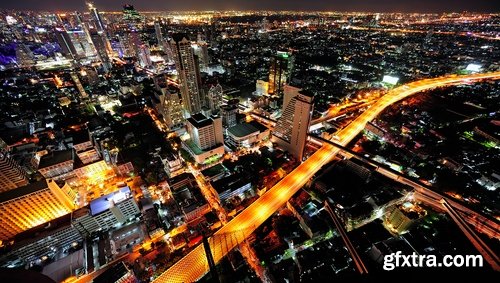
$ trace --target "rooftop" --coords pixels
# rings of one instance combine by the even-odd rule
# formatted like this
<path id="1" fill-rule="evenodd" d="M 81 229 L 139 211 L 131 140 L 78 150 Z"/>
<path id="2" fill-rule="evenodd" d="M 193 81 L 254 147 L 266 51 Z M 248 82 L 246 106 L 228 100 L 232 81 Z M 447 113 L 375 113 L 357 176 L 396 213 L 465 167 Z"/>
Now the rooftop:
<path id="1" fill-rule="evenodd" d="M 0 203 L 1 203 L 21 197 L 25 195 L 29 194 L 46 189 L 48 186 L 47 182 L 52 182 L 52 180 L 44 180 L 29 184 L 25 186 L 21 187 L 15 189 L 0 193 Z"/>
<path id="2" fill-rule="evenodd" d="M 69 150 L 55 151 L 54 151 L 46 155 L 42 156 L 40 161 L 39 168 L 45 168 L 51 166 L 71 160 L 74 160 L 74 153 L 73 149 L 67 149 Z"/>
<path id="3" fill-rule="evenodd" d="M 200 113 L 198 113 L 193 115 L 189 118 L 188 117 L 188 122 L 192 124 L 194 127 L 199 128 L 205 127 L 211 125 L 213 121 L 202 114 Z"/>
<path id="4" fill-rule="evenodd" d="M 228 128 L 228 132 L 232 135 L 239 138 L 244 137 L 256 132 L 262 132 L 266 130 L 267 130 L 267 128 L 259 123 L 255 121 L 253 121 L 249 123 L 238 124 L 232 127 Z"/>

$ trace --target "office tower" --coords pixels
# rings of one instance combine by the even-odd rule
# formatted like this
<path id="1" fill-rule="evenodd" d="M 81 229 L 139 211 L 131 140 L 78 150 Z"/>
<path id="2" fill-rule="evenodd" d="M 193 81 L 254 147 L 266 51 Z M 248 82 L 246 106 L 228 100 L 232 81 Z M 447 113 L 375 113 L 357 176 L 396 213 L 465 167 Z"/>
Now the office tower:
<path id="1" fill-rule="evenodd" d="M 92 3 L 87 3 L 88 8 L 90 13 L 91 19 L 93 26 L 97 32 L 101 33 L 105 33 L 105 28 L 104 23 L 101 16 L 99 12 Z"/>
<path id="2" fill-rule="evenodd" d="M 133 57 L 136 55 L 136 51 L 141 44 L 142 46 L 142 43 L 140 39 L 139 40 L 139 36 L 135 30 L 132 30 L 132 31 L 124 33 L 123 35 L 119 37 L 119 39 L 123 49 L 122 57 Z"/>
<path id="3" fill-rule="evenodd" d="M 222 105 L 223 91 L 222 87 L 220 84 L 216 84 L 218 85 L 211 86 L 209 90 L 208 91 L 208 102 L 210 110 L 214 113 L 218 112 L 220 105 Z"/>
<path id="4" fill-rule="evenodd" d="M 273 136 L 278 144 L 289 152 L 300 161 L 302 161 L 303 153 L 306 142 L 311 117 L 313 108 L 313 95 L 310 93 L 291 86 L 286 86 L 284 89 L 284 96 L 283 113 L 277 122 L 273 132 Z"/>
<path id="5" fill-rule="evenodd" d="M 60 29 L 56 29 L 56 38 L 60 47 L 61 47 L 62 53 L 67 59 L 75 59 L 78 57 L 76 49 L 68 33 L 64 30 Z"/>
<path id="6" fill-rule="evenodd" d="M 192 141 L 202 150 L 209 149 L 217 145 L 223 144 L 223 137 L 222 120 L 220 117 L 214 116 L 208 118 L 202 114 L 198 113 L 191 116 L 187 121 L 187 129 Z"/>
<path id="7" fill-rule="evenodd" d="M 228 101 L 226 105 L 222 105 L 220 108 L 221 112 L 220 114 L 222 118 L 222 122 L 224 127 L 227 128 L 234 126 L 237 124 L 237 116 L 239 104 L 239 100 L 237 99 L 233 99 Z"/>
<path id="8" fill-rule="evenodd" d="M 0 139 L 0 193 L 6 191 L 18 188 L 28 184 L 28 181 L 25 170 L 12 158 L 7 150 L 7 146 L 4 141 Z"/>
<path id="9" fill-rule="evenodd" d="M 141 16 L 138 12 L 134 7 L 133 5 L 127 4 L 123 6 L 123 19 L 125 22 L 132 23 L 138 22 L 141 20 Z"/>
<path id="10" fill-rule="evenodd" d="M 17 234 L 56 218 L 60 217 L 72 211 L 75 207 L 74 201 L 76 197 L 76 193 L 66 183 L 63 187 L 59 187 L 52 179 L 44 180 L 5 192 L 0 193 L 0 228 L 0 240 L 3 241 L 11 238 Z"/>
<path id="11" fill-rule="evenodd" d="M 29 47 L 24 44 L 21 43 L 16 45 L 16 61 L 18 66 L 22 68 L 28 68 L 34 65 L 35 63 L 33 54 Z"/>
<path id="12" fill-rule="evenodd" d="M 147 45 L 143 44 L 137 48 L 137 57 L 142 68 L 143 67 L 152 66 L 151 56 L 150 55 L 150 51 Z"/>
<path id="13" fill-rule="evenodd" d="M 155 33 L 158 43 L 158 47 L 159 45 L 162 49 L 165 41 L 165 39 L 164 39 L 161 27 L 161 23 L 159 21 L 155 21 L 154 28 L 155 26 Z"/>
<path id="14" fill-rule="evenodd" d="M 283 88 L 285 84 L 289 83 L 293 66 L 293 58 L 290 53 L 278 51 L 276 55 L 271 58 L 271 63 L 270 67 L 269 78 L 268 93 L 272 95 L 283 95 Z"/>
<path id="15" fill-rule="evenodd" d="M 90 32 L 92 42 L 96 50 L 97 54 L 97 56 L 102 65 L 104 71 L 107 72 L 111 69 L 111 64 L 107 51 L 107 40 L 105 36 L 105 34 L 94 31 Z"/>
<path id="16" fill-rule="evenodd" d="M 181 92 L 182 102 L 185 109 L 190 115 L 197 113 L 201 110 L 200 95 L 200 78 L 198 66 L 193 53 L 193 49 L 191 46 L 191 42 L 182 34 L 175 34 L 171 41 L 171 45 L 178 75 L 180 92 Z"/>
<path id="17" fill-rule="evenodd" d="M 196 44 L 192 45 L 194 53 L 198 58 L 199 62 L 199 66 L 200 70 L 204 71 L 208 68 L 209 64 L 208 46 L 206 42 L 202 41 L 198 41 Z"/>

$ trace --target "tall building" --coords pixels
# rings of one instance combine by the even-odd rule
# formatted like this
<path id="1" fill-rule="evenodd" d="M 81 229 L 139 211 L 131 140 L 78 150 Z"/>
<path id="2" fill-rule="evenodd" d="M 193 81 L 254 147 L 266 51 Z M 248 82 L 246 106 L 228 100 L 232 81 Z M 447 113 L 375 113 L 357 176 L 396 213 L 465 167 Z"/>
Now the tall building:
<path id="1" fill-rule="evenodd" d="M 237 123 L 237 116 L 239 104 L 239 100 L 237 99 L 232 99 L 227 102 L 227 104 L 220 106 L 220 114 L 222 118 L 223 128 L 228 128 L 236 125 Z"/>
<path id="2" fill-rule="evenodd" d="M 110 59 L 107 52 L 107 39 L 104 33 L 93 31 L 90 33 L 92 42 L 96 50 L 97 54 L 97 56 L 102 65 L 104 71 L 107 72 L 111 69 L 111 64 Z"/>
<path id="3" fill-rule="evenodd" d="M 165 123 L 168 128 L 172 130 L 173 129 L 181 128 L 183 126 L 184 118 L 182 114 L 182 105 L 178 93 L 173 93 L 169 92 L 166 88 L 161 88 L 161 94 L 157 98 L 159 103 L 155 106 L 157 110 L 162 116 Z"/>
<path id="4" fill-rule="evenodd" d="M 205 71 L 208 69 L 209 65 L 208 45 L 206 42 L 202 41 L 198 41 L 197 43 L 192 45 L 194 53 L 198 58 L 199 62 L 199 66 L 200 70 Z"/>
<path id="5" fill-rule="evenodd" d="M 284 89 L 284 96 L 283 113 L 277 122 L 273 132 L 273 137 L 277 143 L 289 152 L 300 161 L 302 161 L 303 153 L 306 142 L 310 122 L 313 108 L 313 94 L 290 86 L 286 86 Z"/>
<path id="6" fill-rule="evenodd" d="M 165 40 L 163 36 L 161 24 L 159 21 L 155 21 L 154 28 L 155 26 L 155 33 L 158 43 L 158 47 L 159 45 L 162 49 L 164 44 Z"/>
<path id="7" fill-rule="evenodd" d="M 78 56 L 77 51 L 68 33 L 64 30 L 62 30 L 56 29 L 56 38 L 60 47 L 61 47 L 62 53 L 67 59 L 76 59 Z"/>
<path id="8" fill-rule="evenodd" d="M 211 86 L 209 90 L 208 91 L 208 103 L 210 110 L 214 113 L 218 112 L 220 105 L 222 104 L 223 92 L 222 86 L 220 84 L 216 84 L 218 85 Z"/>
<path id="9" fill-rule="evenodd" d="M 27 185 L 28 181 L 25 170 L 10 156 L 6 148 L 6 144 L 0 138 L 0 193 L 6 191 L 18 188 Z"/>
<path id="10" fill-rule="evenodd" d="M 99 12 L 93 3 L 88 2 L 87 5 L 89 9 L 91 19 L 94 29 L 101 33 L 105 33 L 105 26 L 101 16 Z"/>
<path id="11" fill-rule="evenodd" d="M 133 5 L 127 4 L 123 6 L 123 21 L 131 23 L 138 22 L 140 21 L 142 17 L 134 7 Z"/>
<path id="12" fill-rule="evenodd" d="M 185 109 L 190 115 L 197 113 L 201 110 L 200 93 L 200 77 L 198 65 L 193 52 L 193 48 L 191 46 L 191 42 L 182 34 L 175 34 L 170 42 L 174 58 L 179 79 L 182 102 Z"/>
<path id="13" fill-rule="evenodd" d="M 139 46 L 137 50 L 137 57 L 142 68 L 143 67 L 152 66 L 150 51 L 147 45 L 143 44 Z"/>
<path id="14" fill-rule="evenodd" d="M 209 149 L 215 146 L 223 144 L 223 137 L 222 120 L 220 117 L 214 116 L 208 118 L 199 112 L 198 114 L 192 115 L 187 121 L 187 128 L 191 138 L 200 149 L 203 150 Z"/>
<path id="15" fill-rule="evenodd" d="M 269 74 L 268 89 L 268 93 L 272 95 L 283 95 L 283 89 L 285 84 L 289 83 L 293 66 L 293 58 L 291 54 L 287 52 L 278 51 L 276 55 L 271 58 L 271 62 Z"/>
<path id="16" fill-rule="evenodd" d="M 60 217 L 72 211 L 75 207 L 76 192 L 74 191 L 66 184 L 60 188 L 53 180 L 49 179 L 34 183 L 12 190 L 0 193 L 0 228 L 0 240 L 3 241 L 11 238 L 17 234 L 56 218 Z"/>

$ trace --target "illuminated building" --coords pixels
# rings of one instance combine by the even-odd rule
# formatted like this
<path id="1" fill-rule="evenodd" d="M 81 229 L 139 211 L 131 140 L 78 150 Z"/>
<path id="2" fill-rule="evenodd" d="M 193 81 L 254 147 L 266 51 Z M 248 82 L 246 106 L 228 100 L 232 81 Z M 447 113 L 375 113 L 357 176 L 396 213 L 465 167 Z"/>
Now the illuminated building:
<path id="1" fill-rule="evenodd" d="M 188 119 L 186 125 L 190 138 L 191 139 L 183 142 L 183 146 L 193 157 L 197 163 L 203 164 L 208 163 L 222 157 L 224 153 L 223 140 L 223 134 L 222 121 L 221 117 L 215 116 L 208 118 L 202 114 L 199 113 L 192 116 Z"/>
<path id="2" fill-rule="evenodd" d="M 208 68 L 209 64 L 208 46 L 206 42 L 202 41 L 198 41 L 197 43 L 192 45 L 195 56 L 197 56 L 200 70 L 204 71 Z"/>
<path id="3" fill-rule="evenodd" d="M 150 51 L 147 45 L 143 44 L 139 46 L 137 50 L 137 57 L 142 68 L 143 67 L 152 66 L 151 56 L 150 55 Z"/>
<path id="4" fill-rule="evenodd" d="M 107 72 L 111 69 L 111 65 L 109 57 L 107 51 L 107 46 L 108 42 L 106 37 L 104 33 L 93 31 L 90 34 L 91 39 L 94 46 L 96 50 L 98 59 L 101 63 L 104 71 Z"/>
<path id="5" fill-rule="evenodd" d="M 57 254 L 65 256 L 61 251 L 65 251 L 82 243 L 83 239 L 81 234 L 71 223 L 71 213 L 48 222 L 44 227 L 36 227 L 22 233 L 15 237 L 15 243 L 11 246 L 12 250 L 0 257 L 0 266 L 9 268 L 16 267 L 23 267 L 27 265 L 34 264 L 45 258 L 52 258 Z"/>
<path id="6" fill-rule="evenodd" d="M 103 33 L 105 32 L 105 27 L 103 21 L 99 12 L 92 3 L 87 3 L 92 21 L 93 25 L 98 32 Z"/>
<path id="7" fill-rule="evenodd" d="M 290 53 L 286 52 L 282 52 L 278 51 L 276 55 L 271 58 L 271 62 L 269 74 L 269 78 L 268 93 L 272 95 L 283 95 L 283 88 L 285 84 L 289 83 L 293 66 L 293 58 Z"/>
<path id="8" fill-rule="evenodd" d="M 136 51 L 141 44 L 141 42 L 139 38 L 139 36 L 136 31 L 131 31 L 124 34 L 124 35 L 120 37 L 120 42 L 122 46 L 122 54 L 120 54 L 120 57 L 132 57 L 136 55 Z"/>
<path id="9" fill-rule="evenodd" d="M 156 100 L 155 107 L 160 114 L 161 114 L 166 125 L 170 129 L 175 129 L 183 127 L 184 118 L 182 114 L 182 105 L 178 93 L 173 93 L 169 92 L 166 88 L 161 88 L 161 94 L 156 93 Z"/>
<path id="10" fill-rule="evenodd" d="M 77 52 L 73 43 L 68 33 L 64 30 L 55 29 L 57 30 L 55 32 L 57 41 L 62 50 L 62 54 L 68 59 L 76 59 L 78 56 Z"/>
<path id="11" fill-rule="evenodd" d="M 76 194 L 66 183 L 63 187 L 59 187 L 52 179 L 47 179 L 12 190 L 6 192 L 0 193 L 0 227 L 3 227 L 0 231 L 0 240 L 6 240 L 11 238 L 17 234 L 51 220 L 62 216 L 72 211 L 76 207 L 74 202 Z"/>
<path id="12" fill-rule="evenodd" d="M 171 153 L 166 156 L 166 158 L 162 159 L 162 163 L 164 164 L 164 168 L 169 178 L 175 177 L 183 172 L 183 164 L 182 159 L 180 159 L 178 155 Z"/>
<path id="13" fill-rule="evenodd" d="M 118 227 L 127 221 L 134 219 L 141 213 L 133 197 L 129 187 L 122 187 L 116 191 L 96 199 L 90 202 L 89 207 L 85 207 L 77 210 L 73 213 L 73 226 L 84 235 L 88 236 L 92 232 L 100 230 L 107 230 Z"/>
<path id="14" fill-rule="evenodd" d="M 88 95 L 85 90 L 78 76 L 75 72 L 71 72 L 70 75 L 72 79 L 75 84 L 76 87 L 80 94 L 81 98 L 87 98 L 88 96 Z"/>
<path id="15" fill-rule="evenodd" d="M 140 21 L 142 17 L 134 7 L 133 5 L 127 4 L 123 6 L 123 20 L 126 22 L 132 23 L 134 22 L 138 22 Z"/>
<path id="16" fill-rule="evenodd" d="M 18 66 L 22 68 L 27 68 L 32 67 L 35 63 L 33 54 L 29 47 L 24 44 L 20 43 L 22 44 L 17 44 L 16 49 L 16 61 Z"/>
<path id="17" fill-rule="evenodd" d="M 237 123 L 237 116 L 239 104 L 239 100 L 237 99 L 232 99 L 227 102 L 227 104 L 220 106 L 220 114 L 222 118 L 223 127 L 228 128 L 236 125 Z"/>
<path id="18" fill-rule="evenodd" d="M 209 107 L 212 112 L 212 113 L 216 113 L 219 109 L 219 107 L 222 103 L 223 90 L 221 85 L 219 84 L 218 84 L 214 86 L 211 86 L 208 92 L 208 99 Z"/>
<path id="19" fill-rule="evenodd" d="M 92 282 L 95 283 L 138 283 L 139 281 L 134 274 L 133 270 L 128 268 L 123 261 L 113 266 L 106 270 L 101 274 L 96 277 Z"/>
<path id="20" fill-rule="evenodd" d="M 187 127 L 191 138 L 196 144 L 200 149 L 204 150 L 223 143 L 223 139 L 222 120 L 220 117 L 215 117 L 213 116 L 209 118 L 206 117 L 202 114 L 195 114 L 187 120 Z"/>
<path id="21" fill-rule="evenodd" d="M 273 132 L 273 137 L 275 137 L 277 143 L 289 152 L 300 161 L 302 161 L 303 153 L 306 142 L 310 122 L 313 108 L 313 96 L 311 93 L 305 92 L 297 88 L 289 86 L 285 86 L 284 95 L 283 114 L 277 122 Z"/>
<path id="22" fill-rule="evenodd" d="M 154 28 L 155 26 L 155 33 L 158 43 L 158 47 L 159 45 L 162 49 L 163 47 L 164 42 L 165 44 L 165 39 L 164 39 L 161 27 L 161 23 L 159 21 L 155 21 Z"/>
<path id="23" fill-rule="evenodd" d="M 171 42 L 171 46 L 172 48 L 180 85 L 181 96 L 183 105 L 186 111 L 191 115 L 197 113 L 201 110 L 200 93 L 200 78 L 199 69 L 191 46 L 191 42 L 187 39 L 185 35 L 179 34 L 175 34 Z"/>
<path id="24" fill-rule="evenodd" d="M 231 127 L 227 129 L 227 143 L 237 148 L 244 147 L 250 147 L 254 145 L 259 142 L 268 140 L 270 136 L 270 130 L 266 127 L 255 121 L 251 121 L 253 122 L 240 124 Z"/>
<path id="25" fill-rule="evenodd" d="M 0 193 L 6 191 L 21 187 L 28 184 L 28 182 L 25 170 L 12 158 L 6 148 L 6 144 L 0 138 Z"/>
<path id="26" fill-rule="evenodd" d="M 59 151 L 53 151 L 41 157 L 39 165 L 38 170 L 45 178 L 52 178 L 62 176 L 69 173 L 73 171 L 74 167 L 74 151 L 71 149 L 67 150 Z"/>

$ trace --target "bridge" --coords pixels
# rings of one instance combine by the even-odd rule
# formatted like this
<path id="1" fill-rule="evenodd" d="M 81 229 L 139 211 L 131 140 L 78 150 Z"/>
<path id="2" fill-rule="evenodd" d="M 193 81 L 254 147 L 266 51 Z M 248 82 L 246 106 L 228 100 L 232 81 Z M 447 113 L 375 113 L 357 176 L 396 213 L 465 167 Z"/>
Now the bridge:
<path id="1" fill-rule="evenodd" d="M 253 231 L 282 206 L 319 170 L 333 158 L 341 150 L 329 144 L 325 144 L 317 151 L 258 199 L 250 205 L 215 233 L 215 237 L 222 234 L 228 234 L 240 230 Z M 492 72 L 490 73 L 466 75 L 465 76 L 451 75 L 437 78 L 420 80 L 393 89 L 379 99 L 369 108 L 336 135 L 339 144 L 345 146 L 363 130 L 366 124 L 377 116 L 388 106 L 405 98 L 420 92 L 436 88 L 456 85 L 490 79 L 500 79 L 500 72 Z M 167 282 L 195 282 L 210 270 L 202 244 L 198 246 L 157 278 L 154 282 L 160 283 Z M 224 248 L 212 241 L 211 247 L 215 264 L 219 261 L 233 248 L 245 241 L 245 236 L 238 232 L 234 237 L 234 241 L 230 243 Z"/>

